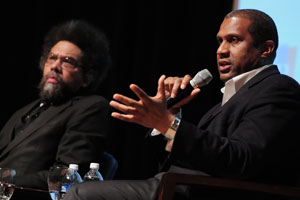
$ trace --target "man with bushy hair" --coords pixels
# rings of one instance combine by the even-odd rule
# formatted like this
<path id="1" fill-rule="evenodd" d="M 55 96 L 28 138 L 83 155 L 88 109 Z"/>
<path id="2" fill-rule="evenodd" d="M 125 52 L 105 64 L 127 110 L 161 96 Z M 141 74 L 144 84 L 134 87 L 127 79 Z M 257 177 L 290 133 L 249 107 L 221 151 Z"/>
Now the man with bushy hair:
<path id="1" fill-rule="evenodd" d="M 90 162 L 100 162 L 100 155 L 106 148 L 109 131 L 109 108 L 108 103 L 104 97 L 99 95 L 101 84 L 108 73 L 110 64 L 109 45 L 105 34 L 89 23 L 81 20 L 70 20 L 52 28 L 45 37 L 42 55 L 40 61 L 40 66 L 42 73 L 42 78 L 39 84 L 40 98 L 27 105 L 16 112 L 5 125 L 0 134 L 0 166 L 16 169 L 15 185 L 20 186 L 47 190 L 47 174 L 52 165 L 62 165 L 67 166 L 71 163 L 80 165 L 80 172 L 84 173 L 88 170 Z"/>

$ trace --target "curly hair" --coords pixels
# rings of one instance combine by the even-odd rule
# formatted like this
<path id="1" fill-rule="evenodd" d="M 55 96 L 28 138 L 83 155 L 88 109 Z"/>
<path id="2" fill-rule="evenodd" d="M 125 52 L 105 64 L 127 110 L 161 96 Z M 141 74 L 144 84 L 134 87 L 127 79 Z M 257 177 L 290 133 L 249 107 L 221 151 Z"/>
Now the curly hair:
<path id="1" fill-rule="evenodd" d="M 82 68 L 84 78 L 90 82 L 89 88 L 86 88 L 86 92 L 95 92 L 102 83 L 107 75 L 111 64 L 111 60 L 108 40 L 106 36 L 102 31 L 86 21 L 82 20 L 70 20 L 57 25 L 50 29 L 50 30 L 46 35 L 44 39 L 44 43 L 42 49 L 42 54 L 40 60 L 40 69 L 43 70 L 46 61 L 49 53 L 53 46 L 60 41 L 64 40 L 71 42 L 76 45 L 82 50 L 83 54 L 80 61 L 80 66 L 78 66 Z"/>

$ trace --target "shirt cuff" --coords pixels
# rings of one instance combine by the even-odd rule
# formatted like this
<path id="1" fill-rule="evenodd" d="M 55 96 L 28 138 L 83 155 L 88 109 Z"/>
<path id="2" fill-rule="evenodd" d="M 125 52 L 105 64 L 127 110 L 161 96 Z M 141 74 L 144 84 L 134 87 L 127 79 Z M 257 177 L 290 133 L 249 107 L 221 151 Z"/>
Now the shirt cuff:
<path id="1" fill-rule="evenodd" d="M 162 133 L 156 129 L 153 129 L 150 135 L 152 136 L 156 136 Z M 176 115 L 176 119 L 177 118 L 181 119 L 182 117 L 182 112 L 181 107 L 179 111 Z M 174 123 L 173 121 L 172 125 Z"/>
<path id="2" fill-rule="evenodd" d="M 157 129 L 153 129 L 151 133 L 151 136 L 156 136 L 160 134 L 161 134 Z"/>

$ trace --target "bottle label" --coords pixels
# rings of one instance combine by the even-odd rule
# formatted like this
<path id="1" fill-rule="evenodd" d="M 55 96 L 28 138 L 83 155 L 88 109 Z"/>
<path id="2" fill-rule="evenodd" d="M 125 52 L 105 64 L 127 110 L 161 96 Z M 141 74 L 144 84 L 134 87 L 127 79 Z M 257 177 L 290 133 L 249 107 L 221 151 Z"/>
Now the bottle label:
<path id="1" fill-rule="evenodd" d="M 62 192 L 66 193 L 72 186 L 72 184 L 63 184 L 61 187 L 61 192 Z"/>
<path id="2" fill-rule="evenodd" d="M 95 170 L 96 169 L 91 169 L 84 177 L 84 181 L 103 181 L 103 178 L 99 171 Z"/>

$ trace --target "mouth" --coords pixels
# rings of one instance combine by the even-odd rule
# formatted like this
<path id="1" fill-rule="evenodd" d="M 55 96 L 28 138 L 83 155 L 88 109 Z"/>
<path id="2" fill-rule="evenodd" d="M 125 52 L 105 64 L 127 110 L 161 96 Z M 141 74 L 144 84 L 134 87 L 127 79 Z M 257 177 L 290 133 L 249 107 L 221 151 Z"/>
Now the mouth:
<path id="1" fill-rule="evenodd" d="M 52 71 L 48 72 L 49 73 L 45 74 L 45 79 L 46 81 L 44 82 L 49 83 L 56 84 L 61 81 L 60 80 L 60 79 L 59 75 L 54 72 L 50 72 Z"/>
<path id="2" fill-rule="evenodd" d="M 219 70 L 221 73 L 225 73 L 229 72 L 229 71 L 231 67 L 231 63 L 227 61 L 220 61 L 218 62 Z"/>
<path id="3" fill-rule="evenodd" d="M 54 77 L 51 77 L 47 78 L 47 83 L 57 83 L 58 82 L 57 79 L 54 78 Z"/>

